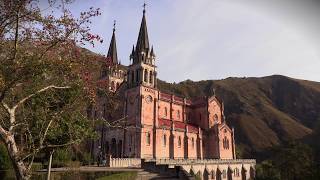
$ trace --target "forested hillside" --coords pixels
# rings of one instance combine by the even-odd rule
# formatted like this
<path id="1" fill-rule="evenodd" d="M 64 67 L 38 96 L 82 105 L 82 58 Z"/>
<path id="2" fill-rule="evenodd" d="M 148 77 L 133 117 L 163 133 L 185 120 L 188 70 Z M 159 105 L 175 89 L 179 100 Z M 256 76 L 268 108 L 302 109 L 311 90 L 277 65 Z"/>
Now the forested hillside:
<path id="1" fill-rule="evenodd" d="M 229 78 L 221 80 L 208 80 L 196 82 L 189 80 L 181 82 L 177 84 L 172 84 L 159 80 L 159 88 L 163 91 L 170 92 L 175 94 L 192 98 L 198 96 L 210 96 L 213 88 L 216 90 L 216 94 L 220 99 L 224 101 L 226 118 L 229 125 L 235 127 L 236 139 L 238 146 L 238 150 L 242 153 L 244 157 L 255 157 L 257 152 L 262 152 L 274 145 L 280 145 L 285 142 L 300 139 L 304 139 L 312 134 L 313 130 L 320 121 L 320 83 L 316 82 L 293 79 L 288 77 L 277 75 L 259 78 Z"/>

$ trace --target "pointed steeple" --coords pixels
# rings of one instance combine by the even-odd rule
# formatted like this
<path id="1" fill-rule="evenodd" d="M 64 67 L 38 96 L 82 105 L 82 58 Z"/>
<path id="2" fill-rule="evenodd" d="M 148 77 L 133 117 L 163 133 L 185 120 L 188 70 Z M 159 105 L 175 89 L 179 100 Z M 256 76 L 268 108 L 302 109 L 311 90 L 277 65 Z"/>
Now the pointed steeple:
<path id="1" fill-rule="evenodd" d="M 116 45 L 115 30 L 116 21 L 114 21 L 113 30 L 113 32 L 110 44 L 108 51 L 107 58 L 110 58 L 112 60 L 113 64 L 118 64 L 117 50 Z"/>
<path id="2" fill-rule="evenodd" d="M 152 46 L 150 54 L 152 57 L 155 57 L 155 52 L 154 54 L 153 46 Z"/>
<path id="3" fill-rule="evenodd" d="M 140 28 L 137 42 L 136 47 L 136 49 L 138 52 L 147 51 L 150 49 L 149 44 L 149 40 L 148 36 L 146 20 L 145 13 L 146 12 L 145 9 L 146 4 L 144 4 L 143 7 L 144 7 L 143 11 L 143 15 L 141 24 Z"/>

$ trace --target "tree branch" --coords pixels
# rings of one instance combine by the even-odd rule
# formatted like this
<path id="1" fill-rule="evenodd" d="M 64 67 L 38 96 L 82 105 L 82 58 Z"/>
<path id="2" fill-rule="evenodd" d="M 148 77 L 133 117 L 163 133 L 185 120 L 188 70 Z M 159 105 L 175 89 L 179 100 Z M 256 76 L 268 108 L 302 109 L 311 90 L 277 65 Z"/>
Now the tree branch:
<path id="1" fill-rule="evenodd" d="M 59 86 L 52 85 L 45 87 L 39 90 L 34 93 L 27 96 L 19 101 L 12 109 L 14 109 L 15 110 L 18 106 L 22 104 L 27 100 L 40 93 L 50 89 L 68 89 L 72 87 L 68 86 Z"/>
<path id="2" fill-rule="evenodd" d="M 15 33 L 14 48 L 14 54 L 13 58 L 16 59 L 18 47 L 19 30 L 19 8 L 16 13 L 16 20 Z"/>
<path id="3" fill-rule="evenodd" d="M 42 146 L 44 141 L 46 138 L 47 133 L 53 121 L 53 119 L 51 119 L 47 126 L 42 138 L 40 141 L 40 145 Z"/>
<path id="4" fill-rule="evenodd" d="M 70 141 L 70 142 L 62 144 L 49 144 L 43 147 L 46 148 L 54 148 L 68 146 L 76 143 L 79 141 Z"/>

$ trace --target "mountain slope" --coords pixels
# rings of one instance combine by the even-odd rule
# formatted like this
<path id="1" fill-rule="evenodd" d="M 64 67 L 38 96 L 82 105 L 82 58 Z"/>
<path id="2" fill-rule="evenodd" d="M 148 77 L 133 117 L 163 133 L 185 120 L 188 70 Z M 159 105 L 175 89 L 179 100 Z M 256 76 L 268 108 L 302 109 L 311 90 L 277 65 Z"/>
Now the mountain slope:
<path id="1" fill-rule="evenodd" d="M 158 84 L 160 90 L 188 97 L 205 96 L 210 96 L 211 89 L 214 88 L 218 97 L 224 101 L 225 105 L 225 113 L 227 117 L 227 123 L 235 128 L 236 139 L 239 149 L 245 152 L 245 156 L 251 156 L 258 152 L 262 151 L 274 145 L 282 144 L 286 140 L 301 139 L 312 133 L 312 130 L 317 122 L 320 121 L 320 83 L 289 78 L 284 76 L 275 75 L 261 78 L 229 78 L 221 80 L 211 80 L 195 82 L 189 80 L 176 84 L 172 84 L 161 81 Z"/>

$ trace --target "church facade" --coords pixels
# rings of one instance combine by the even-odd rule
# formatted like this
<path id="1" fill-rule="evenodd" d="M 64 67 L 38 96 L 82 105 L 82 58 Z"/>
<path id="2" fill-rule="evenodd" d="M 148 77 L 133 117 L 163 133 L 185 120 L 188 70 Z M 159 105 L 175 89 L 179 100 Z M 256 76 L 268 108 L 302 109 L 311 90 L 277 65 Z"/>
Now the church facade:
<path id="1" fill-rule="evenodd" d="M 116 45 L 115 28 L 113 32 L 105 64 L 102 66 L 100 79 L 107 83 L 107 88 L 113 93 L 119 93 L 122 98 L 121 113 L 118 118 L 123 118 L 126 122 L 126 128 L 111 127 L 102 129 L 98 129 L 101 134 L 99 141 L 92 145 L 95 149 L 94 154 L 102 153 L 109 154 L 113 157 L 123 157 L 147 159 L 236 159 L 235 151 L 234 130 L 227 125 L 224 113 L 224 105 L 213 93 L 211 97 L 200 97 L 193 99 L 189 99 L 162 92 L 157 88 L 157 61 L 153 47 L 149 43 L 145 9 L 144 11 L 136 45 L 133 48 L 130 57 L 130 65 L 127 66 L 121 65 L 118 61 Z M 101 106 L 106 99 L 100 98 L 97 106 Z"/>

